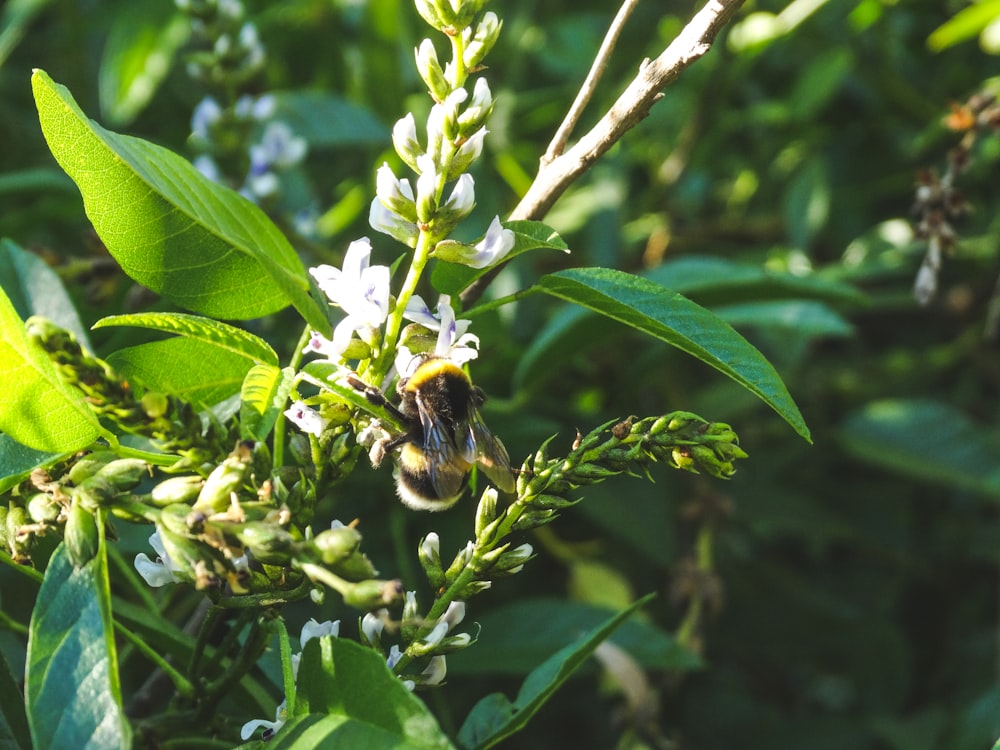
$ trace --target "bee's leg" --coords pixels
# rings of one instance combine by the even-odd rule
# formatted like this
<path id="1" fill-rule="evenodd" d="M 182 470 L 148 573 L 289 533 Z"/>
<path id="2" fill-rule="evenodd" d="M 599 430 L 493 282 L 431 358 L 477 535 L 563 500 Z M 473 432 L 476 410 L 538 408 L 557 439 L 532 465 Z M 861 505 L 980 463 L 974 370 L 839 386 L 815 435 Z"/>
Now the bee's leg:
<path id="1" fill-rule="evenodd" d="M 384 409 L 388 412 L 398 421 L 405 424 L 407 421 L 406 417 L 399 411 L 397 407 L 388 401 L 383 393 L 377 389 L 352 376 L 348 376 L 346 379 L 349 385 L 361 392 L 369 402 L 373 405 Z"/>

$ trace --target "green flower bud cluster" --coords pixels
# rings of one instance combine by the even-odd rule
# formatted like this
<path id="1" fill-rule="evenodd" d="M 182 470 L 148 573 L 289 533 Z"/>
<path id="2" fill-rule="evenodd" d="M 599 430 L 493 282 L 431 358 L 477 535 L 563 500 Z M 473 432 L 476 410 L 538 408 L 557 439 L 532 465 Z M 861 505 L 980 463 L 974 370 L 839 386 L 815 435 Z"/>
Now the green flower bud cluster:
<path id="1" fill-rule="evenodd" d="M 0 526 L 0 539 L 15 560 L 22 563 L 31 563 L 31 550 L 36 540 L 52 531 L 62 531 L 75 563 L 82 566 L 96 551 L 96 528 L 92 517 L 102 508 L 113 509 L 120 499 L 129 497 L 132 490 L 150 475 L 150 467 L 145 461 L 131 458 L 120 458 L 111 451 L 98 450 L 81 456 L 65 471 L 65 465 L 52 467 L 46 472 L 36 472 L 29 480 L 14 488 L 6 494 L 6 507 L 0 506 L 4 521 Z M 61 470 L 61 475 L 57 480 L 50 477 Z M 84 515 L 90 516 L 92 520 L 83 519 Z"/>
<path id="2" fill-rule="evenodd" d="M 676 412 L 665 416 L 609 422 L 577 440 L 567 457 L 550 459 L 548 453 L 551 437 L 523 466 L 517 481 L 517 501 L 501 509 L 496 491 L 490 487 L 482 493 L 475 517 L 475 541 L 460 549 L 446 569 L 442 563 L 437 534 L 430 534 L 419 543 L 418 558 L 430 584 L 440 594 L 425 619 L 417 617 L 415 600 L 409 613 L 404 607 L 404 639 L 407 623 L 435 623 L 451 603 L 464 602 L 492 586 L 492 580 L 518 573 L 534 554 L 530 544 L 513 547 L 507 539 L 513 531 L 529 529 L 551 522 L 561 509 L 580 501 L 569 496 L 578 488 L 623 473 L 647 473 L 652 462 L 664 462 L 676 468 L 727 479 L 736 471 L 732 462 L 747 455 L 739 446 L 737 434 L 726 424 L 710 422 L 687 412 Z M 420 644 L 432 631 L 427 624 L 411 628 L 411 643 L 396 666 L 397 674 L 413 659 L 427 654 Z"/>
<path id="3" fill-rule="evenodd" d="M 682 412 L 637 420 L 633 418 L 603 425 L 579 440 L 569 455 L 562 459 L 548 459 L 548 440 L 525 465 L 518 482 L 519 503 L 529 509 L 518 520 L 517 529 L 538 525 L 535 521 L 547 522 L 558 509 L 574 502 L 567 497 L 571 491 L 621 473 L 636 474 L 638 470 L 647 475 L 650 463 L 664 462 L 673 467 L 696 473 L 705 473 L 717 478 L 730 478 L 735 471 L 734 460 L 748 457 L 738 444 L 738 437 L 728 424 L 709 422 L 694 414 Z"/>
<path id="4" fill-rule="evenodd" d="M 224 455 L 236 439 L 232 429 L 211 421 L 206 429 L 199 415 L 191 405 L 174 397 L 156 393 L 147 393 L 138 400 L 126 381 L 121 380 L 108 364 L 85 351 L 71 333 L 44 318 L 33 316 L 25 323 L 29 337 L 40 345 L 56 365 L 65 382 L 79 389 L 85 396 L 90 407 L 98 416 L 111 422 L 124 431 L 152 439 L 165 451 L 179 454 L 184 460 L 181 465 L 196 466 L 216 456 Z"/>

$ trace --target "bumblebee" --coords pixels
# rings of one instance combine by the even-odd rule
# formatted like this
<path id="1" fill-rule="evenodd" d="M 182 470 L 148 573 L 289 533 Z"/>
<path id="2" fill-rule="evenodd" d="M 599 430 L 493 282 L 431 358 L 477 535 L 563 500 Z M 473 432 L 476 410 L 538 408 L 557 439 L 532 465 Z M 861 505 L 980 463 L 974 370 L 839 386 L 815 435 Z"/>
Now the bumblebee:
<path id="1" fill-rule="evenodd" d="M 382 403 L 405 427 L 407 432 L 382 442 L 379 452 L 383 454 L 399 447 L 395 475 L 398 495 L 405 505 L 418 510 L 443 510 L 453 505 L 464 492 L 472 468 L 478 465 L 500 491 L 509 493 L 515 490 L 514 473 L 506 450 L 501 441 L 489 431 L 478 411 L 485 401 L 485 395 L 459 366 L 444 358 L 431 357 L 422 361 L 411 376 L 400 381 L 397 387 L 400 401 L 398 408 L 389 404 L 379 392 L 365 389 L 369 400 Z"/>

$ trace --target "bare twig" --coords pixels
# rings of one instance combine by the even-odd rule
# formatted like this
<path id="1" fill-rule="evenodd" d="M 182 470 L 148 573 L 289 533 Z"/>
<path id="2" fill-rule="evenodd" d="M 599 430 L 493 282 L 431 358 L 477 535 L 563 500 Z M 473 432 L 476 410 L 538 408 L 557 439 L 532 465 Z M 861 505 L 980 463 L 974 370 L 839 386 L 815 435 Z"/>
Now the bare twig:
<path id="1" fill-rule="evenodd" d="M 605 70 L 611 54 L 627 19 L 640 0 L 625 0 L 612 23 L 599 50 L 590 70 L 570 109 L 541 160 L 542 165 L 548 164 L 562 154 L 566 144 L 583 111 L 595 92 L 599 81 Z"/>
<path id="2" fill-rule="evenodd" d="M 630 129 L 647 115 L 652 105 L 662 97 L 662 90 L 676 79 L 689 65 L 708 52 L 715 37 L 741 6 L 744 0 L 709 0 L 657 59 L 642 63 L 639 73 L 601 120 L 568 151 L 547 163 L 543 160 L 536 178 L 509 218 L 514 219 L 541 219 L 565 190 Z M 477 300 L 499 270 L 499 265 L 466 289 L 460 296 L 466 308 Z"/>

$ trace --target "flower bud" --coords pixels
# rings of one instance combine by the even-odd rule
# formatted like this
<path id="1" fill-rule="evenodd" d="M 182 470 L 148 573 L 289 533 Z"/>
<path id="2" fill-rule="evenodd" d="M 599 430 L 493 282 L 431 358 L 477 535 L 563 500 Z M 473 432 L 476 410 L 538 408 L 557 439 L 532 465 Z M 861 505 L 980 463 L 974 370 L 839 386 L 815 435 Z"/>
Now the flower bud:
<path id="1" fill-rule="evenodd" d="M 388 609 L 381 609 L 374 612 L 368 612 L 361 619 L 359 629 L 359 633 L 363 642 L 377 649 L 381 650 L 381 636 L 385 626 L 385 620 L 389 615 Z"/>
<path id="2" fill-rule="evenodd" d="M 456 225 L 471 212 L 475 205 L 474 180 L 470 174 L 462 174 L 458 179 L 447 201 L 437 209 L 434 219 L 435 234 L 439 236 L 446 236 L 451 230 Z"/>
<path id="3" fill-rule="evenodd" d="M 492 585 L 492 581 L 471 581 L 470 583 L 463 587 L 458 594 L 462 599 L 467 600 L 484 591 L 490 589 Z"/>
<path id="4" fill-rule="evenodd" d="M 484 141 L 488 132 L 485 126 L 467 137 L 454 154 L 449 165 L 446 179 L 451 180 L 455 179 L 465 172 L 477 158 L 481 155 Z"/>
<path id="5" fill-rule="evenodd" d="M 413 591 L 406 591 L 401 618 L 401 633 L 405 641 L 411 641 L 415 638 L 421 623 L 421 618 L 416 598 L 416 593 Z"/>
<path id="6" fill-rule="evenodd" d="M 470 70 L 475 71 L 494 46 L 499 36 L 502 27 L 502 23 L 494 12 L 490 11 L 486 13 L 476 26 L 474 34 L 471 34 L 468 29 L 465 33 L 468 38 L 465 48 L 463 58 L 466 67 Z"/>
<path id="7" fill-rule="evenodd" d="M 121 458 L 111 462 L 99 469 L 96 476 L 106 479 L 116 491 L 121 492 L 131 490 L 141 482 L 143 478 L 149 476 L 150 465 L 141 459 L 127 458 Z"/>
<path id="8" fill-rule="evenodd" d="M 414 193 L 407 179 L 397 179 L 389 164 L 385 162 L 376 172 L 376 194 L 383 204 L 389 209 L 409 221 L 416 221 L 416 211 L 414 203 Z"/>
<path id="9" fill-rule="evenodd" d="M 457 119 L 457 135 L 461 138 L 468 138 L 484 127 L 493 110 L 493 101 L 487 80 L 482 77 L 476 81 L 471 102 Z"/>
<path id="10" fill-rule="evenodd" d="M 312 540 L 312 546 L 318 551 L 321 561 L 326 565 L 333 565 L 347 559 L 357 551 L 361 542 L 361 534 L 354 528 L 343 525 L 323 531 Z"/>
<path id="11" fill-rule="evenodd" d="M 188 476 L 176 476 L 168 478 L 162 481 L 153 488 L 150 495 L 152 501 L 156 506 L 161 507 L 176 503 L 188 504 L 196 499 L 204 483 L 204 479 L 195 475 Z"/>
<path id="12" fill-rule="evenodd" d="M 369 224 L 375 230 L 392 237 L 405 245 L 415 248 L 419 231 L 415 222 L 411 222 L 389 209 L 376 196 L 371 203 L 369 213 Z"/>
<path id="13" fill-rule="evenodd" d="M 199 510 L 218 512 L 225 510 L 231 503 L 231 495 L 241 488 L 250 468 L 251 453 L 238 448 L 211 472 L 200 492 L 197 500 L 193 507 Z"/>
<path id="14" fill-rule="evenodd" d="M 29 516 L 34 522 L 39 524 L 55 522 L 61 512 L 62 506 L 46 493 L 40 492 L 31 496 L 27 503 L 27 512 Z M 1 509 L 6 513 L 6 507 Z"/>
<path id="15" fill-rule="evenodd" d="M 497 505 L 498 493 L 495 488 L 490 487 L 483 491 L 477 508 L 475 522 L 475 532 L 477 540 L 481 540 L 483 533 L 487 527 L 497 519 Z"/>
<path id="16" fill-rule="evenodd" d="M 236 532 L 236 536 L 244 546 L 248 548 L 255 558 L 263 563 L 280 565 L 288 562 L 295 539 L 289 532 L 271 523 L 262 521 L 244 523 Z"/>
<path id="17" fill-rule="evenodd" d="M 345 603 L 362 610 L 372 610 L 393 605 L 402 595 L 402 583 L 398 579 L 389 581 L 372 579 L 348 585 L 342 595 Z"/>
<path id="18" fill-rule="evenodd" d="M 113 461 L 117 459 L 117 454 L 111 451 L 100 450 L 89 453 L 79 458 L 69 470 L 67 475 L 70 481 L 78 485 L 88 478 L 95 475 L 100 469 Z"/>
<path id="19" fill-rule="evenodd" d="M 419 543 L 418 557 L 430 585 L 435 591 L 444 585 L 444 574 L 441 562 L 439 548 L 439 539 L 437 533 L 431 532 Z"/>
<path id="20" fill-rule="evenodd" d="M 459 551 L 450 566 L 445 572 L 445 582 L 454 580 L 470 562 L 472 560 L 475 548 L 473 542 L 469 541 L 463 549 Z"/>
<path id="21" fill-rule="evenodd" d="M 88 508 L 92 510 L 107 504 L 119 493 L 109 480 L 99 475 L 94 475 L 85 480 L 72 489 L 71 493 L 74 500 L 81 502 Z"/>
<path id="22" fill-rule="evenodd" d="M 140 400 L 140 404 L 146 416 L 152 419 L 158 419 L 165 416 L 168 412 L 170 407 L 170 402 L 166 395 L 156 392 L 147 392 Z"/>
<path id="23" fill-rule="evenodd" d="M 432 41 L 428 39 L 424 39 L 415 51 L 416 64 L 418 72 L 426 84 L 433 99 L 438 102 L 443 101 L 451 91 L 451 87 L 438 60 L 437 52 Z"/>
<path id="24" fill-rule="evenodd" d="M 426 154 L 417 158 L 420 174 L 417 180 L 416 201 L 416 211 L 418 223 L 428 224 L 434 217 L 438 208 L 438 179 L 437 166 L 434 159 Z"/>
<path id="25" fill-rule="evenodd" d="M 402 160 L 412 169 L 416 171 L 417 165 L 416 158 L 423 153 L 418 140 L 414 116 L 410 113 L 396 122 L 392 130 L 392 139 L 395 150 Z"/>
<path id="26" fill-rule="evenodd" d="M 64 538 L 69 556 L 74 566 L 79 569 L 96 556 L 99 548 L 99 533 L 93 513 L 84 508 L 82 502 L 74 498 L 66 523 Z"/>

